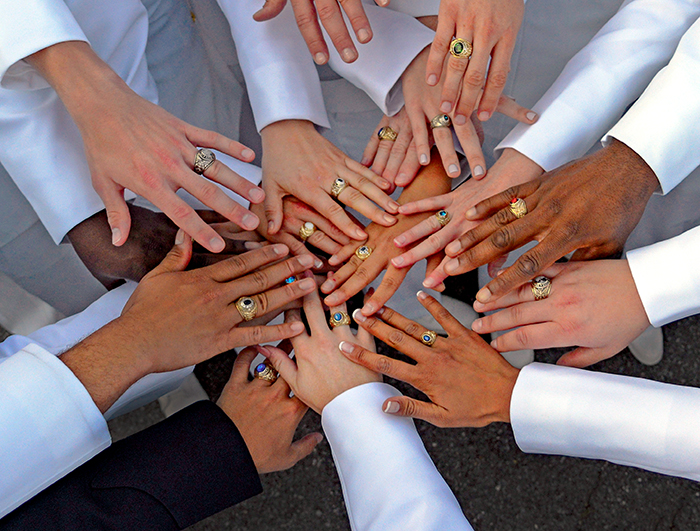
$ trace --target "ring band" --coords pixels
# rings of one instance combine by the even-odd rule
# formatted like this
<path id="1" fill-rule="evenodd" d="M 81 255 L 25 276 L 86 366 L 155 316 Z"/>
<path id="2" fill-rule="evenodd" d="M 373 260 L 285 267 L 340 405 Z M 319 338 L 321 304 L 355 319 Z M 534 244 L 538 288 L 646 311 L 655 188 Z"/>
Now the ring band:
<path id="1" fill-rule="evenodd" d="M 380 140 L 394 141 L 398 138 L 398 133 L 394 129 L 389 126 L 381 127 L 377 133 Z"/>
<path id="2" fill-rule="evenodd" d="M 241 316 L 245 321 L 249 321 L 255 318 L 257 314 L 257 304 L 253 298 L 247 297 L 241 297 L 236 303 L 236 307 Z"/>
<path id="3" fill-rule="evenodd" d="M 472 54 L 473 50 L 473 46 L 471 42 L 465 40 L 460 38 L 454 38 L 451 43 L 450 48 L 450 52 L 452 56 L 459 58 L 470 58 Z"/>
<path id="4" fill-rule="evenodd" d="M 316 226 L 311 222 L 306 221 L 299 230 L 299 235 L 302 241 L 306 241 L 316 230 Z"/>
<path id="5" fill-rule="evenodd" d="M 330 316 L 329 323 L 332 329 L 338 326 L 350 325 L 351 321 L 349 315 L 345 312 L 339 311 L 334 313 Z"/>
<path id="6" fill-rule="evenodd" d="M 435 214 L 435 216 L 441 226 L 441 227 L 445 227 L 450 221 L 452 218 L 451 214 L 445 210 L 441 210 Z"/>
<path id="7" fill-rule="evenodd" d="M 436 332 L 430 330 L 426 330 L 421 336 L 421 342 L 427 346 L 432 347 L 436 341 L 437 337 L 437 336 Z"/>
<path id="8" fill-rule="evenodd" d="M 510 201 L 509 207 L 514 216 L 519 219 L 525 216 L 528 212 L 527 206 L 524 200 L 520 198 L 515 198 Z"/>
<path id="9" fill-rule="evenodd" d="M 447 128 L 452 125 L 451 118 L 446 114 L 439 114 L 430 121 L 430 125 L 431 129 L 443 128 Z"/>
<path id="10" fill-rule="evenodd" d="M 551 291 L 551 281 L 548 277 L 544 276 L 539 276 L 531 281 L 531 286 L 532 292 L 536 300 L 541 300 L 546 299 L 550 295 Z"/>
<path id="11" fill-rule="evenodd" d="M 267 359 L 263 363 L 258 364 L 254 370 L 254 378 L 264 380 L 273 383 L 279 378 L 279 374 L 270 363 Z"/>
<path id="12" fill-rule="evenodd" d="M 201 175 L 215 162 L 216 158 L 214 152 L 208 149 L 204 148 L 198 150 L 194 160 L 193 168 L 194 172 Z"/>
<path id="13" fill-rule="evenodd" d="M 363 261 L 367 259 L 372 253 L 373 249 L 370 247 L 366 245 L 362 245 L 356 249 L 355 254 L 359 259 Z"/>
<path id="14" fill-rule="evenodd" d="M 342 191 L 348 186 L 347 182 L 341 178 L 336 178 L 331 187 L 330 194 L 336 199 Z"/>

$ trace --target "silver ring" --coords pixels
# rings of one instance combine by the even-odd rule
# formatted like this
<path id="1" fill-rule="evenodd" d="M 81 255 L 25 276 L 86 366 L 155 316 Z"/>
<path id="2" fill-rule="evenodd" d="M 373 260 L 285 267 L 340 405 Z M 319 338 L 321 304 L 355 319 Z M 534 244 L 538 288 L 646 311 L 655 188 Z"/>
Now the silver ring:
<path id="1" fill-rule="evenodd" d="M 214 152 L 208 149 L 204 148 L 205 149 L 199 149 L 195 157 L 193 168 L 194 172 L 201 175 L 215 162 L 216 158 Z"/>

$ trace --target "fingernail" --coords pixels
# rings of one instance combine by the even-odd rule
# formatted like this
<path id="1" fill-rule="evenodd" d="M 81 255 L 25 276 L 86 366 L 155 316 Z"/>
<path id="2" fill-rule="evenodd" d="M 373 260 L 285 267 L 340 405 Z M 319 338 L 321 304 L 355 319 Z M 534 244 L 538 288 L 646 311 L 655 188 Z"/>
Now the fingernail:
<path id="1" fill-rule="evenodd" d="M 339 349 L 343 352 L 348 353 L 352 353 L 354 349 L 354 345 L 350 343 L 343 341 L 339 344 Z"/>
<path id="2" fill-rule="evenodd" d="M 357 32 L 358 41 L 362 43 L 365 43 L 369 41 L 371 37 L 369 31 L 365 30 L 367 29 L 362 28 Z"/>
<path id="3" fill-rule="evenodd" d="M 270 352 L 270 351 L 266 346 L 262 345 L 257 345 L 256 349 L 257 349 L 259 353 L 261 353 L 267 357 L 269 356 Z"/>
<path id="4" fill-rule="evenodd" d="M 321 443 L 324 439 L 324 436 L 320 433 L 313 433 L 312 436 L 316 443 L 317 444 Z"/>
<path id="5" fill-rule="evenodd" d="M 402 185 L 406 182 L 407 178 L 407 175 L 404 173 L 399 173 L 396 179 L 396 184 L 398 185 Z"/>
<path id="6" fill-rule="evenodd" d="M 459 166 L 455 164 L 451 164 L 448 168 L 448 172 L 449 174 L 454 176 L 458 176 L 460 172 Z"/>
<path id="7" fill-rule="evenodd" d="M 472 329 L 473 331 L 477 331 L 481 330 L 482 326 L 482 322 L 481 319 L 476 319 L 472 324 Z"/>
<path id="8" fill-rule="evenodd" d="M 428 295 L 424 292 L 421 290 L 417 292 L 417 298 L 420 300 L 424 300 L 426 299 Z"/>
<path id="9" fill-rule="evenodd" d="M 361 164 L 364 166 L 368 166 L 371 161 L 370 160 L 368 157 L 363 157 L 361 160 Z"/>
<path id="10" fill-rule="evenodd" d="M 453 120 L 456 125 L 465 125 L 467 121 L 467 117 L 463 115 L 459 114 L 455 116 L 454 120 Z"/>
<path id="11" fill-rule="evenodd" d="M 449 273 L 449 272 L 453 272 L 457 269 L 459 265 L 459 261 L 455 259 L 448 261 L 445 265 L 445 271 Z"/>
<path id="12" fill-rule="evenodd" d="M 337 295 L 333 294 L 326 298 L 325 302 L 327 306 L 333 306 L 337 304 L 339 300 L 339 298 Z"/>
<path id="13" fill-rule="evenodd" d="M 366 239 L 368 237 L 366 233 L 360 229 L 358 227 L 356 230 L 355 228 L 354 234 L 356 235 L 357 239 L 362 240 Z"/>
<path id="14" fill-rule="evenodd" d="M 537 113 L 533 112 L 535 111 L 531 111 L 527 113 L 526 112 L 526 117 L 530 122 L 535 121 L 538 117 Z"/>
<path id="15" fill-rule="evenodd" d="M 389 0 L 377 0 L 378 4 L 383 7 L 389 4 Z"/>
<path id="16" fill-rule="evenodd" d="M 394 239 L 395 244 L 400 247 L 404 245 L 406 241 L 406 237 L 404 236 L 400 236 Z"/>
<path id="17" fill-rule="evenodd" d="M 224 241 L 219 238 L 212 238 L 209 243 L 212 250 L 212 251 L 217 253 L 223 251 L 223 250 L 225 246 Z"/>
<path id="18" fill-rule="evenodd" d="M 301 322 L 297 321 L 292 323 L 291 323 L 290 327 L 293 332 L 298 333 L 299 333 L 305 330 L 305 325 Z"/>
<path id="19" fill-rule="evenodd" d="M 313 256 L 309 254 L 304 254 L 306 255 L 302 255 L 297 258 L 299 264 L 303 266 L 304 267 L 310 267 L 314 262 L 314 258 Z"/>
<path id="20" fill-rule="evenodd" d="M 376 311 L 376 313 L 378 316 L 382 316 L 385 311 L 385 307 L 381 307 L 380 309 Z"/>
<path id="21" fill-rule="evenodd" d="M 255 188 L 250 191 L 250 197 L 252 201 L 258 203 L 263 201 L 265 197 L 264 191 L 258 188 Z"/>
<path id="22" fill-rule="evenodd" d="M 394 266 L 399 267 L 403 265 L 405 261 L 403 257 L 399 256 L 391 260 L 391 261 Z"/>
<path id="23" fill-rule="evenodd" d="M 332 255 L 328 260 L 328 262 L 330 266 L 334 266 L 338 264 L 339 262 L 339 260 L 337 256 L 336 255 Z"/>
<path id="24" fill-rule="evenodd" d="M 268 228 L 268 231 L 272 231 L 273 230 L 275 226 L 275 222 L 273 220 L 269 220 L 267 224 Z"/>
<path id="25" fill-rule="evenodd" d="M 314 265 L 316 269 L 319 269 L 323 267 L 323 262 L 320 260 L 316 259 Z"/>
<path id="26" fill-rule="evenodd" d="M 475 207 L 471 208 L 466 212 L 465 217 L 468 219 L 472 219 L 477 216 L 477 211 Z"/>
<path id="27" fill-rule="evenodd" d="M 391 188 L 389 187 L 391 186 L 390 182 L 382 178 L 381 178 L 377 180 L 377 182 L 380 188 L 385 189 Z"/>
<path id="28" fill-rule="evenodd" d="M 245 241 L 244 246 L 247 250 L 254 250 L 263 247 L 262 243 L 258 242 Z"/>
<path id="29" fill-rule="evenodd" d="M 247 148 L 242 150 L 241 155 L 243 158 L 248 159 L 252 158 L 255 156 L 254 152 L 250 149 Z"/>
<path id="30" fill-rule="evenodd" d="M 490 344 L 491 347 L 497 350 L 497 341 L 495 340 L 493 340 Z"/>
<path id="31" fill-rule="evenodd" d="M 383 214 L 382 217 L 386 224 L 387 223 L 388 223 L 392 225 L 396 223 L 398 220 L 394 217 L 390 215 L 386 214 Z"/>
<path id="32" fill-rule="evenodd" d="M 257 226 L 259 222 L 258 218 L 255 215 L 251 214 L 245 214 L 242 220 L 242 223 L 243 227 L 250 230 L 254 230 Z"/>
<path id="33" fill-rule="evenodd" d="M 428 164 L 429 159 L 427 154 L 421 154 L 419 158 L 419 160 L 420 164 L 424 165 Z"/>
<path id="34" fill-rule="evenodd" d="M 361 315 L 362 313 L 363 317 L 366 315 L 368 316 L 373 314 L 376 310 L 376 305 L 373 303 L 368 303 L 364 305 L 364 306 L 361 310 Z"/>
<path id="35" fill-rule="evenodd" d="M 462 247 L 460 241 L 457 240 L 452 242 L 446 247 L 446 252 L 453 255 L 459 253 Z"/>
<path id="36" fill-rule="evenodd" d="M 184 243 L 185 235 L 184 231 L 181 229 L 179 229 L 176 235 L 175 241 L 175 245 L 180 245 Z M 113 244 L 114 242 L 114 230 L 113 232 Z M 114 229 L 118 232 L 119 232 L 118 229 Z"/>
<path id="37" fill-rule="evenodd" d="M 112 241 L 113 245 L 115 245 L 120 241 L 121 237 L 121 233 L 120 229 L 116 228 L 112 228 Z M 183 236 L 183 242 L 184 240 L 184 234 Z"/>
<path id="38" fill-rule="evenodd" d="M 473 174 L 475 177 L 479 177 L 483 175 L 484 174 L 484 170 L 482 166 L 478 165 L 474 168 L 473 173 Z"/>
<path id="39" fill-rule="evenodd" d="M 397 213 L 400 207 L 399 203 L 396 203 L 398 202 L 392 200 L 392 201 L 389 202 L 389 207 Z"/>
<path id="40" fill-rule="evenodd" d="M 450 112 L 452 108 L 452 104 L 449 102 L 445 101 L 441 103 L 440 107 L 440 111 L 444 113 L 448 113 Z"/>
<path id="41" fill-rule="evenodd" d="M 359 323 L 361 323 L 365 322 L 367 318 L 363 315 L 359 309 L 357 309 L 353 312 L 352 316 L 355 321 Z"/>
<path id="42" fill-rule="evenodd" d="M 315 282 L 314 280 L 310 278 L 306 278 L 298 283 L 298 287 L 303 291 L 312 290 L 315 286 Z"/>
<path id="43" fill-rule="evenodd" d="M 287 249 L 286 245 L 282 244 L 276 244 L 272 246 L 272 248 L 273 252 L 277 255 L 281 255 L 286 254 L 287 250 Z"/>
<path id="44" fill-rule="evenodd" d="M 490 113 L 486 111 L 481 111 L 478 115 L 479 120 L 482 121 L 487 121 L 490 117 Z"/>
<path id="45" fill-rule="evenodd" d="M 352 49 L 348 48 L 347 48 L 342 51 L 341 55 L 343 59 L 344 62 L 351 62 L 355 60 L 357 56 L 356 51 Z"/>
<path id="46" fill-rule="evenodd" d="M 487 287 L 483 287 L 476 295 L 476 299 L 481 303 L 485 303 L 491 299 L 492 295 L 490 291 Z"/>
<path id="47" fill-rule="evenodd" d="M 429 277 L 424 280 L 422 284 L 425 288 L 431 289 L 435 287 L 438 284 L 433 278 Z"/>
<path id="48" fill-rule="evenodd" d="M 316 64 L 321 65 L 325 64 L 327 62 L 328 58 L 326 54 L 324 53 L 319 52 L 314 55 L 314 60 Z"/>
<path id="49" fill-rule="evenodd" d="M 385 414 L 386 413 L 392 414 L 398 412 L 400 408 L 399 404 L 397 402 L 389 401 L 386 405 L 384 409 Z"/>
<path id="50" fill-rule="evenodd" d="M 324 282 L 321 286 L 321 291 L 325 292 L 326 293 L 332 291 L 335 285 L 335 281 L 332 279 L 328 279 L 328 280 Z"/>
<path id="51" fill-rule="evenodd" d="M 433 86 L 437 84 L 438 80 L 437 76 L 434 74 L 430 74 L 427 80 L 428 85 Z"/>

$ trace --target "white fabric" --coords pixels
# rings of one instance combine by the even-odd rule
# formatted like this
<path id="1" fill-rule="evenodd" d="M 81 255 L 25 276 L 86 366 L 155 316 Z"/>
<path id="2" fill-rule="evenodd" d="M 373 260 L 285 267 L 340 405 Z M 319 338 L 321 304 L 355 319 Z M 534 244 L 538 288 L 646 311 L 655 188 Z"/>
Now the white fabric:
<path id="1" fill-rule="evenodd" d="M 510 147 L 519 151 L 548 171 L 583 155 L 620 117 L 625 110 L 642 92 L 657 72 L 669 61 L 682 36 L 700 14 L 700 3 L 696 0 L 632 0 L 625 3 L 615 15 L 581 51 L 574 56 L 552 86 L 533 108 L 541 116 L 535 125 L 518 124 L 495 149 Z M 655 139 L 659 130 L 647 131 Z"/>
<path id="2" fill-rule="evenodd" d="M 533 363 L 522 369 L 516 383 L 511 400 L 511 421 L 517 444 L 524 452 L 562 455 L 605 460 L 615 463 L 700 481 L 700 389 L 668 384 L 642 379 L 537 363 Z"/>
<path id="3" fill-rule="evenodd" d="M 331 447 L 340 479 L 352 531 L 401 531 L 408 530 L 435 531 L 472 530 L 453 494 L 441 476 L 427 453 L 411 419 L 382 413 L 382 404 L 386 399 L 401 394 L 394 388 L 384 383 L 369 383 L 348 390 L 326 405 L 322 413 L 322 424 Z"/>

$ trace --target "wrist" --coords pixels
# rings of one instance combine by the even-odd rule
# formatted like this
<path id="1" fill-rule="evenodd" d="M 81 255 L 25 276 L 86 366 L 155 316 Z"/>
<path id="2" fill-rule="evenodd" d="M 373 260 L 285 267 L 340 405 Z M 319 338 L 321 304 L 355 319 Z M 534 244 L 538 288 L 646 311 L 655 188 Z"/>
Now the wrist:
<path id="1" fill-rule="evenodd" d="M 302 133 L 309 133 L 316 132 L 313 122 L 306 120 L 292 119 L 290 120 L 283 120 L 272 123 L 263 128 L 260 133 L 263 141 L 288 141 L 290 136 Z"/>
<path id="2" fill-rule="evenodd" d="M 502 380 L 502 384 L 498 387 L 499 391 L 496 396 L 496 411 L 494 415 L 494 422 L 501 422 L 510 423 L 510 409 L 513 391 L 520 372 L 520 370 L 513 367 L 511 367 L 504 376 Z"/>
<path id="3" fill-rule="evenodd" d="M 658 179 L 654 171 L 641 156 L 623 142 L 611 137 L 609 145 L 604 148 L 610 167 L 617 173 L 622 172 L 634 178 L 639 184 L 642 189 L 642 193 L 646 194 L 646 199 L 650 198 L 653 193 L 659 188 L 660 184 Z"/>

